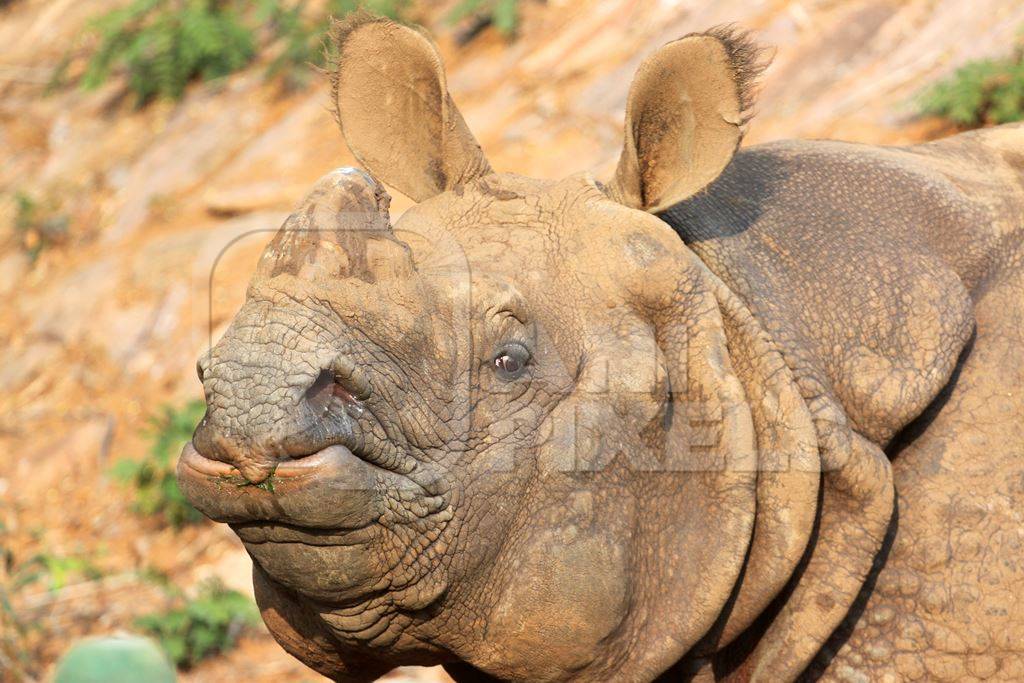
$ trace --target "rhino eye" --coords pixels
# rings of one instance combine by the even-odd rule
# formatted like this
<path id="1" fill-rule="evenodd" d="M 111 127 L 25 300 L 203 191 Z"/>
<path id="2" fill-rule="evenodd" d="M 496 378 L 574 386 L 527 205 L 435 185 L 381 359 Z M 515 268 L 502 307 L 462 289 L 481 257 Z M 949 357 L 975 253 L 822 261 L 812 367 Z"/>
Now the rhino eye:
<path id="1" fill-rule="evenodd" d="M 526 347 L 518 343 L 510 343 L 502 346 L 493 358 L 492 363 L 495 372 L 500 379 L 510 381 L 522 376 L 530 359 L 530 353 Z"/>

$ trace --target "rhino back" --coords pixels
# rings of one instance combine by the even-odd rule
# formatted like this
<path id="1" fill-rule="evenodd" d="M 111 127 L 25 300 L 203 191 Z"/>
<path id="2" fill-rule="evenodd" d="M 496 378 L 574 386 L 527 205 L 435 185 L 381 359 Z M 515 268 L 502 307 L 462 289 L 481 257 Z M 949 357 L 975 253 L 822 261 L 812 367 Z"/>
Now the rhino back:
<path id="1" fill-rule="evenodd" d="M 879 251 L 894 255 L 925 251 L 942 259 L 972 291 L 983 280 L 1001 243 L 1010 235 L 1018 238 L 1022 227 L 1021 212 L 1024 207 L 1024 126 L 1008 126 L 973 132 L 927 144 L 908 147 L 879 147 L 831 141 L 781 141 L 740 150 L 730 165 L 707 190 L 670 208 L 660 216 L 698 251 L 714 251 L 724 257 L 729 250 L 757 250 L 760 242 L 775 241 L 795 257 L 811 257 L 819 274 L 821 262 L 852 257 L 874 258 Z M 775 261 L 780 268 L 795 265 Z"/>

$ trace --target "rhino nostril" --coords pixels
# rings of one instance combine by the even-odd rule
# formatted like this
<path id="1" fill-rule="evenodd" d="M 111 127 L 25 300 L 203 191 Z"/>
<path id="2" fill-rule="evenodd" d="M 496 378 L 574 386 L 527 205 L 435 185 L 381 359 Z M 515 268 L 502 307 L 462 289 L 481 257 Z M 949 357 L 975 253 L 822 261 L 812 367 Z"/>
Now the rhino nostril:
<path id="1" fill-rule="evenodd" d="M 305 392 L 305 400 L 312 410 L 315 415 L 321 416 L 325 414 L 329 409 L 330 404 L 335 394 L 336 385 L 333 373 L 327 370 L 321 370 L 314 382 Z"/>
<path id="2" fill-rule="evenodd" d="M 332 403 L 335 398 L 339 399 L 349 415 L 353 417 L 359 417 L 364 410 L 360 399 L 365 397 L 369 393 L 368 385 L 362 377 L 353 371 L 349 373 L 342 372 L 340 375 L 337 366 L 329 369 L 322 369 L 311 386 L 305 391 L 304 400 L 313 414 L 319 417 L 325 416 L 329 411 Z"/>
<path id="3" fill-rule="evenodd" d="M 203 382 L 207 372 L 208 362 L 208 356 L 203 354 L 197 361 L 196 366 L 196 370 L 198 378 L 201 384 Z"/>

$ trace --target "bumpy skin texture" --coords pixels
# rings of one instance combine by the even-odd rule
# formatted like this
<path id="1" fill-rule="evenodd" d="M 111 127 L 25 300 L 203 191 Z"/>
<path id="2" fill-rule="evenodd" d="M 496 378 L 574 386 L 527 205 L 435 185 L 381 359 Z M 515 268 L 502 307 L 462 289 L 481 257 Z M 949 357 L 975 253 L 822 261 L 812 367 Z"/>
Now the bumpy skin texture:
<path id="1" fill-rule="evenodd" d="M 777 143 L 743 150 L 708 191 L 662 214 L 686 242 L 749 305 L 779 345 L 809 398 L 831 392 L 861 433 L 885 447 L 892 458 L 899 513 L 883 568 L 856 608 L 808 672 L 842 680 L 1012 678 L 1021 676 L 1024 617 L 1017 607 L 1024 590 L 1024 572 L 1012 558 L 1019 554 L 1022 494 L 1022 402 L 1014 390 L 1022 378 L 1024 300 L 1020 259 L 1024 193 L 1020 151 L 1024 146 L 1024 129 L 1011 126 L 906 149 L 881 149 L 837 143 Z M 732 671 L 734 652 L 719 655 L 719 671 Z M 953 379 L 935 401 L 954 361 L 958 363 Z M 893 441 L 894 434 L 924 409 L 925 414 Z"/>
<path id="2" fill-rule="evenodd" d="M 268 627 L 286 650 L 335 681 L 368 681 L 401 664 L 444 664 L 459 681 L 747 680 L 1020 677 L 1024 631 L 1021 514 L 1024 485 L 1022 412 L 1024 248 L 1024 128 L 1006 127 L 912 148 L 884 149 L 820 142 L 775 143 L 734 153 L 748 116 L 758 51 L 742 37 L 720 29 L 673 42 L 642 64 L 630 94 L 624 150 L 615 177 L 607 187 L 582 174 L 555 183 L 493 172 L 447 92 L 439 56 L 424 33 L 359 15 L 338 28 L 337 112 L 346 140 L 370 171 L 421 201 L 392 227 L 384 188 L 361 170 L 341 169 L 321 179 L 265 251 L 239 315 L 199 366 L 209 410 L 178 465 L 182 489 L 203 512 L 232 526 L 253 558 L 256 595 Z"/>
<path id="3" fill-rule="evenodd" d="M 893 470 L 900 497 L 899 526 L 889 556 L 858 620 L 848 641 L 828 649 L 839 651 L 830 662 L 823 656 L 813 670 L 849 680 L 1018 680 L 1024 677 L 1024 538 L 1021 531 L 1024 520 L 1023 400 L 1019 388 L 1024 380 L 1024 246 L 1020 235 L 1024 203 L 1024 129 L 1014 126 L 964 135 L 915 149 L 922 161 L 938 171 L 970 222 L 934 222 L 929 229 L 970 291 L 977 327 L 954 379 L 916 425 L 892 445 Z"/>

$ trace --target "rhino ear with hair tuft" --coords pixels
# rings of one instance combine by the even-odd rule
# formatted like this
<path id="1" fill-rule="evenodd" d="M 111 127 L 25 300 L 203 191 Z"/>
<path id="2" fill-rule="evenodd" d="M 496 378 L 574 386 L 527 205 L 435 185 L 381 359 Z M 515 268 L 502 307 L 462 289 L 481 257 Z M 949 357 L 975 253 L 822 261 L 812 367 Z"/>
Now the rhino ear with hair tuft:
<path id="1" fill-rule="evenodd" d="M 691 196 L 711 183 L 727 165 L 741 142 L 746 124 L 751 118 L 757 78 L 771 61 L 746 33 L 727 25 L 699 34 L 691 34 L 665 45 L 642 62 L 631 86 L 627 102 L 624 146 L 614 178 L 609 185 L 609 194 L 624 205 L 655 213 Z"/>
<path id="2" fill-rule="evenodd" d="M 421 31 L 366 12 L 356 12 L 334 25 L 331 38 L 337 49 L 332 75 L 335 114 L 347 144 L 355 157 L 375 176 L 418 202 L 492 172 L 489 164 L 448 92 L 441 58 L 434 43 Z"/>

